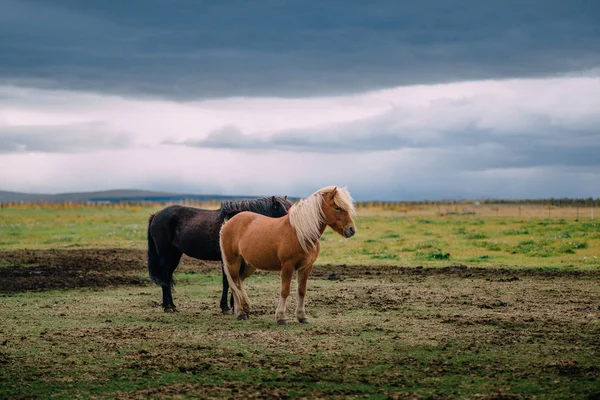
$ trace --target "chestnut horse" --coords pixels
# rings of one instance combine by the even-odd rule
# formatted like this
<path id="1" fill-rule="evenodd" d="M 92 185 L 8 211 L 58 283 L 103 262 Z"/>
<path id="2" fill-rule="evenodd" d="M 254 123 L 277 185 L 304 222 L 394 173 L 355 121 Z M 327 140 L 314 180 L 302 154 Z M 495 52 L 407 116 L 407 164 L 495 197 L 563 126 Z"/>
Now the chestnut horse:
<path id="1" fill-rule="evenodd" d="M 320 238 L 327 226 L 347 238 L 352 237 L 356 231 L 352 216 L 355 212 L 353 201 L 347 189 L 330 186 L 317 191 L 307 198 L 299 201 L 290 208 L 287 215 L 277 219 L 246 212 L 239 213 L 224 224 L 220 233 L 220 244 L 224 270 L 234 296 L 234 312 L 238 319 L 248 319 L 250 302 L 243 285 L 243 280 L 249 276 L 257 269 L 272 271 L 281 271 L 281 295 L 276 312 L 277 324 L 285 325 L 286 301 L 290 291 L 290 285 L 294 272 L 298 271 L 298 302 L 296 310 L 296 317 L 300 323 L 308 323 L 304 303 L 308 278 L 320 251 Z"/>

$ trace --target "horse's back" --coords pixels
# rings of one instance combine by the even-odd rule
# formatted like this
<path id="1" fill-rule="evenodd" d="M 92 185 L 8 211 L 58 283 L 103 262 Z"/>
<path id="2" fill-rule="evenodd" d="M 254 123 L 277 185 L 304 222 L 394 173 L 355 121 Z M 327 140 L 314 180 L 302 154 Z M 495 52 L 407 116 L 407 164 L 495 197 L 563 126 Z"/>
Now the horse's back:
<path id="1" fill-rule="evenodd" d="M 249 212 L 244 212 L 237 215 L 225 223 L 221 231 L 221 246 L 224 256 L 236 258 L 241 257 L 248 263 L 261 269 L 274 270 L 280 269 L 280 252 L 282 244 L 290 241 L 285 239 L 290 230 L 286 229 L 287 217 L 272 218 Z"/>
<path id="2" fill-rule="evenodd" d="M 262 215 L 250 212 L 242 212 L 237 214 L 226 222 L 221 229 L 221 240 L 229 240 L 235 243 L 238 243 L 246 237 L 246 233 L 251 226 L 258 221 L 263 220 L 273 219 L 275 218 L 266 217 Z"/>
<path id="3" fill-rule="evenodd" d="M 220 255 L 218 243 L 218 235 L 221 223 L 219 210 L 209 210 L 179 205 L 171 205 L 164 208 L 155 214 L 149 226 L 149 231 L 157 242 L 165 246 L 173 246 L 183 253 L 194 258 L 208 260 L 220 260 Z"/>

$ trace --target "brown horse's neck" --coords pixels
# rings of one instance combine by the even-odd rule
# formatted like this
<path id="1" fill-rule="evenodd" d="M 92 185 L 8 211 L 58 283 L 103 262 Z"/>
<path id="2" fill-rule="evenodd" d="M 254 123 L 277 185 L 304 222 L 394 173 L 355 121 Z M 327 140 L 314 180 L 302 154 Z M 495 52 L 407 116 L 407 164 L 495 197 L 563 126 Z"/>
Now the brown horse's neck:
<path id="1" fill-rule="evenodd" d="M 316 246 L 319 242 L 324 232 L 328 225 L 324 222 L 322 222 L 319 227 L 319 235 L 315 243 L 311 243 L 313 246 L 313 248 L 316 248 Z"/>
<path id="2" fill-rule="evenodd" d="M 327 226 L 328 225 L 324 222 L 322 222 L 320 227 L 319 228 L 320 235 L 319 233 L 319 239 L 320 239 L 324 232 Z"/>
<path id="3" fill-rule="evenodd" d="M 323 221 L 323 222 L 320 223 L 318 228 L 319 234 L 315 241 L 311 243 L 307 243 L 308 245 L 308 249 L 315 249 L 317 244 L 318 244 L 324 232 L 327 227 L 327 223 Z M 298 241 L 299 243 L 299 238 L 298 238 L 295 230 L 291 224 L 290 221 L 289 215 L 280 218 L 280 221 L 285 224 L 289 225 L 293 232 L 294 232 L 294 236 Z M 300 244 L 302 246 L 303 246 L 301 242 Z"/>

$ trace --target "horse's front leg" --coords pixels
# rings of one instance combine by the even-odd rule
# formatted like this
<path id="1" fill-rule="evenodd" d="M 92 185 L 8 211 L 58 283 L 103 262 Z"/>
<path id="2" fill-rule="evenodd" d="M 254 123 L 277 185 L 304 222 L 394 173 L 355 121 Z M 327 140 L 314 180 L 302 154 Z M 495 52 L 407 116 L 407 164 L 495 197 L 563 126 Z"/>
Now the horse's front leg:
<path id="1" fill-rule="evenodd" d="M 305 309 L 305 298 L 308 278 L 312 270 L 312 265 L 298 271 L 298 284 L 297 291 L 298 299 L 296 311 L 296 317 L 300 323 L 307 324 L 308 322 Z"/>
<path id="2" fill-rule="evenodd" d="M 281 271 L 281 293 L 278 306 L 276 310 L 276 320 L 279 325 L 286 325 L 287 323 L 285 315 L 286 313 L 286 302 L 290 292 L 291 281 L 293 276 L 294 270 L 294 265 L 284 265 Z"/>

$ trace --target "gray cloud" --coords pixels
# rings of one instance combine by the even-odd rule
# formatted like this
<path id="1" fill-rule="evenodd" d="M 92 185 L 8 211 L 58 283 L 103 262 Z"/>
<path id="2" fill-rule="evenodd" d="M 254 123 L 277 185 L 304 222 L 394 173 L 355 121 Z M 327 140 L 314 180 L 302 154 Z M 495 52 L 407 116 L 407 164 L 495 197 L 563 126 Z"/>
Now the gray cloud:
<path id="1" fill-rule="evenodd" d="M 65 125 L 25 126 L 14 126 L 0 125 L 0 153 L 46 152 L 51 153 L 85 153 L 103 150 L 127 148 L 132 145 L 132 136 L 126 133 L 113 131 L 105 124 L 98 122 Z"/>
<path id="2" fill-rule="evenodd" d="M 0 0 L 0 55 L 0 81 L 23 85 L 185 99 L 233 96 L 306 96 L 354 92 L 400 85 L 465 80 L 542 76 L 594 68 L 600 66 L 600 8 L 595 0 L 583 0 L 575 2 L 539 0 L 526 1 L 508 0 L 504 2 L 427 0 L 416 2 L 380 1 L 376 5 L 361 1 L 310 1 L 294 3 L 265 0 L 258 2 L 211 2 L 146 0 L 141 13 L 139 5 L 127 2 L 85 1 Z"/>
<path id="3" fill-rule="evenodd" d="M 221 148 L 240 149 L 268 149 L 269 147 L 265 141 L 246 135 L 240 129 L 234 125 L 226 125 L 209 133 L 205 139 L 198 140 L 192 139 L 187 139 L 182 142 L 170 141 L 164 141 L 163 144 L 179 144 L 192 147 Z"/>
<path id="4" fill-rule="evenodd" d="M 459 171 L 481 171 L 493 169 L 527 168 L 546 166 L 600 166 L 600 118 L 594 113 L 584 113 L 573 120 L 568 117 L 568 111 L 550 109 L 539 111 L 528 110 L 525 106 L 514 108 L 512 104 L 499 104 L 488 106 L 490 100 L 475 97 L 458 101 L 441 101 L 432 103 L 429 107 L 410 110 L 397 107 L 371 118 L 326 126 L 290 130 L 259 134 L 255 133 L 244 133 L 234 126 L 227 126 L 211 132 L 204 138 L 189 138 L 172 144 L 199 148 L 303 152 L 323 154 L 358 154 L 404 150 L 415 151 L 422 155 L 421 159 L 437 167 Z M 489 121 L 486 115 L 481 115 L 482 103 L 491 114 L 496 120 Z"/>

